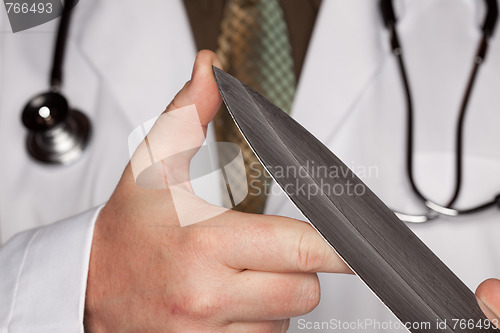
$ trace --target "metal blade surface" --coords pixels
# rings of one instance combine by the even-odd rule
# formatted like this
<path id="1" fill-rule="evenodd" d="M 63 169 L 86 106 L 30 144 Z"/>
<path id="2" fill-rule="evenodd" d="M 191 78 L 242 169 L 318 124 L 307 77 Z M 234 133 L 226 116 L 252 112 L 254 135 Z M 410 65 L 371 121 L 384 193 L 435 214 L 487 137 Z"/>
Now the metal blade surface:
<path id="1" fill-rule="evenodd" d="M 298 123 L 262 96 L 228 74 L 214 67 L 214 74 L 223 99 L 235 122 L 265 168 L 309 221 L 338 254 L 391 311 L 406 325 L 422 323 L 418 328 L 408 328 L 412 332 L 500 332 L 494 328 L 484 328 L 490 323 L 480 309 L 472 292 L 351 170 L 325 146 Z M 358 193 L 340 194 L 332 188 L 354 189 L 357 185 Z M 336 171 L 334 176 L 328 172 L 321 172 L 321 167 Z M 300 172 L 282 172 L 294 168 Z M 464 321 L 475 324 L 464 327 Z M 360 186 L 365 189 L 358 195 Z"/>

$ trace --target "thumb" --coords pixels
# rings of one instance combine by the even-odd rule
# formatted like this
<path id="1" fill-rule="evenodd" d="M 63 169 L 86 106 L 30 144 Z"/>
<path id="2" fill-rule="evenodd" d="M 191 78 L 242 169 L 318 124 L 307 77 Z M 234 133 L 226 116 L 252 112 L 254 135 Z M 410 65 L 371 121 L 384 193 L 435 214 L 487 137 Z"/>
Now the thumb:
<path id="1" fill-rule="evenodd" d="M 485 314 L 490 320 L 494 324 L 498 327 L 500 318 L 500 280 L 496 279 L 488 279 L 481 283 L 478 287 L 475 294 L 479 305 L 482 310 Z"/>
<path id="2" fill-rule="evenodd" d="M 210 204 L 194 194 L 190 178 L 190 163 L 192 158 L 204 142 L 208 125 L 220 107 L 221 99 L 211 66 L 222 67 L 216 55 L 212 51 L 205 50 L 199 52 L 196 58 L 191 78 L 174 98 L 165 111 L 157 120 L 149 133 L 136 151 L 130 162 L 137 185 L 151 189 L 166 189 L 170 196 L 169 201 L 173 203 L 173 209 L 169 210 L 176 215 L 176 219 L 181 226 L 185 226 L 200 222 L 221 214 L 228 209 Z"/>
<path id="3" fill-rule="evenodd" d="M 209 50 L 202 50 L 197 54 L 192 73 L 191 79 L 175 97 L 164 112 L 168 112 L 183 107 L 194 104 L 197 109 L 201 124 L 206 127 L 215 115 L 221 104 L 221 98 L 212 69 L 212 66 L 223 68 L 215 53 Z"/>
<path id="4" fill-rule="evenodd" d="M 205 139 L 208 124 L 212 119 L 219 108 L 221 103 L 221 97 L 217 87 L 211 66 L 221 66 L 217 56 L 211 51 L 205 50 L 199 52 L 196 58 L 191 78 L 174 98 L 165 111 L 157 120 L 151 130 L 135 152 L 131 160 L 132 171 L 137 184 L 146 188 L 164 188 L 175 184 L 184 183 L 190 191 L 189 174 L 189 165 L 192 157 L 202 144 Z"/>

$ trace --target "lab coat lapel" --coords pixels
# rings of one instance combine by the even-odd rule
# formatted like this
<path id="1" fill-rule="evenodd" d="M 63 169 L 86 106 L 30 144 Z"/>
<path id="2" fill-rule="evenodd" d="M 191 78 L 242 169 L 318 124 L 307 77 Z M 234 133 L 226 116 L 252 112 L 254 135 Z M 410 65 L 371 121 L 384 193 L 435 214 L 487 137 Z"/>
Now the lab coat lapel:
<path id="1" fill-rule="evenodd" d="M 180 0 L 151 0 L 143 3 L 132 0 L 107 0 L 105 1 L 93 1 L 92 5 L 88 5 L 82 35 L 80 39 L 83 52 L 101 76 L 103 84 L 108 85 L 116 100 L 124 111 L 125 116 L 133 127 L 162 112 L 171 99 L 189 78 L 196 51 L 183 5 Z M 141 10 L 141 6 L 155 7 L 155 9 Z"/>
<path id="2" fill-rule="evenodd" d="M 381 38 L 381 32 L 382 24 L 373 7 L 378 6 L 378 1 L 354 0 L 330 0 L 324 2 L 320 11 L 310 45 L 294 104 L 293 113 L 295 118 L 323 142 L 331 136 L 341 124 L 343 119 L 347 116 L 366 86 L 376 74 L 382 63 L 385 52 Z"/>
<path id="3" fill-rule="evenodd" d="M 383 27 L 376 7 L 379 1 L 367 0 L 331 0 L 323 2 L 311 40 L 295 98 L 292 113 L 294 118 L 318 138 L 327 145 L 341 125 L 344 120 L 354 108 L 358 99 L 376 75 L 388 53 L 383 40 Z M 268 212 L 279 212 L 280 207 L 288 201 L 284 195 L 270 196 L 266 208 Z"/>

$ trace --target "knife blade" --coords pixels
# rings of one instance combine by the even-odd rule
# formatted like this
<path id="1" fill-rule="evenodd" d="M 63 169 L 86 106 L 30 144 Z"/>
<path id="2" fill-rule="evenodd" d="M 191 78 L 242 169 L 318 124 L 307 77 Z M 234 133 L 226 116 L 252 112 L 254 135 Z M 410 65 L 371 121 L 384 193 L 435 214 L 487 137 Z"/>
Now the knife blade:
<path id="1" fill-rule="evenodd" d="M 230 114 L 249 145 L 265 168 L 287 195 L 313 226 L 358 276 L 411 332 L 499 332 L 488 320 L 479 307 L 473 293 L 365 184 L 336 156 L 316 138 L 292 118 L 265 98 L 232 76 L 213 66 L 218 88 Z M 335 177 L 327 172 L 314 172 L 311 166 L 321 167 L 336 168 Z M 359 188 L 350 194 L 333 189 Z M 285 173 L 281 171 L 295 168 L 301 172 Z"/>

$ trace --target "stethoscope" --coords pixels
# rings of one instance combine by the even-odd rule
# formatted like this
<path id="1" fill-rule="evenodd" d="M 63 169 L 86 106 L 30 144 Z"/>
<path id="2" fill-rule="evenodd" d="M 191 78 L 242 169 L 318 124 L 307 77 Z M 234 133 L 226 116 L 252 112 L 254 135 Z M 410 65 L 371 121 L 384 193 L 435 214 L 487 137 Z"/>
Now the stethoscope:
<path id="1" fill-rule="evenodd" d="M 75 161 L 81 156 L 89 142 L 91 131 L 91 125 L 89 119 L 81 112 L 70 108 L 66 99 L 60 92 L 62 83 L 62 67 L 68 30 L 72 9 L 75 4 L 75 0 L 66 0 L 58 31 L 50 80 L 51 90 L 36 96 L 29 100 L 22 113 L 22 122 L 28 130 L 27 143 L 28 153 L 35 159 L 41 162 L 52 164 L 69 164 Z M 461 105 L 457 127 L 456 150 L 456 176 L 453 196 L 447 204 L 441 205 L 425 197 L 419 189 L 414 180 L 413 158 L 414 154 L 413 104 L 408 79 L 397 32 L 396 25 L 397 21 L 394 10 L 392 0 L 380 0 L 380 7 L 384 23 L 390 32 L 390 41 L 392 52 L 398 61 L 401 78 L 403 82 L 407 106 L 407 134 L 406 167 L 407 175 L 414 193 L 426 205 L 427 213 L 420 215 L 415 215 L 395 212 L 400 219 L 407 222 L 425 222 L 435 219 L 441 215 L 454 217 L 479 212 L 495 206 L 500 207 L 500 194 L 496 195 L 492 200 L 468 209 L 456 209 L 452 207 L 460 193 L 462 180 L 463 140 L 464 121 L 468 103 L 479 67 L 484 61 L 486 54 L 489 40 L 493 33 L 498 17 L 498 9 L 497 0 L 484 0 L 487 8 L 487 13 L 482 26 L 482 35 L 477 52 L 474 59 L 474 64 Z"/>
<path id="2" fill-rule="evenodd" d="M 380 8 L 383 20 L 390 33 L 390 42 L 392 53 L 397 59 L 401 78 L 403 82 L 407 108 L 407 130 L 406 171 L 412 189 L 418 198 L 426 205 L 427 213 L 420 215 L 415 215 L 395 212 L 400 219 L 406 222 L 412 222 L 417 223 L 430 221 L 440 216 L 448 216 L 453 217 L 470 214 L 483 211 L 496 206 L 500 207 L 500 194 L 497 194 L 492 200 L 467 209 L 455 209 L 453 206 L 457 199 L 461 189 L 463 168 L 462 166 L 463 156 L 463 136 L 465 115 L 472 90 L 480 65 L 484 62 L 487 51 L 489 39 L 493 34 L 498 16 L 498 7 L 497 0 L 485 0 L 487 11 L 485 19 L 482 25 L 482 35 L 477 52 L 474 58 L 474 63 L 461 104 L 456 134 L 456 152 L 455 163 L 456 167 L 455 188 L 451 199 L 444 205 L 438 204 L 424 196 L 415 183 L 413 166 L 414 148 L 413 103 L 405 65 L 402 54 L 402 48 L 400 44 L 396 26 L 397 21 L 392 0 L 380 0 Z"/>
<path id="3" fill-rule="evenodd" d="M 61 19 L 58 30 L 50 79 L 50 91 L 37 95 L 29 100 L 22 113 L 22 121 L 28 132 L 26 143 L 28 153 L 37 161 L 50 164 L 69 164 L 75 161 L 81 156 L 88 144 L 91 134 L 91 125 L 89 120 L 82 112 L 70 108 L 66 98 L 61 94 L 62 78 L 63 74 L 62 69 L 68 30 L 72 10 L 75 5 L 75 0 L 66 0 L 64 5 Z"/>

